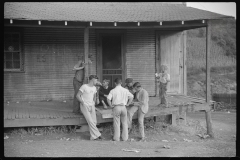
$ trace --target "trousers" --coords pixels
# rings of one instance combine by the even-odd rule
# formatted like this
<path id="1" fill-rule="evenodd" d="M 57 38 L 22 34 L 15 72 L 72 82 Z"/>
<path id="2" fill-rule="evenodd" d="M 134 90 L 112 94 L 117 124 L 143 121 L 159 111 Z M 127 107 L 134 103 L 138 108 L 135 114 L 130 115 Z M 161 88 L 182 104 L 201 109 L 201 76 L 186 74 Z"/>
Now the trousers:
<path id="1" fill-rule="evenodd" d="M 166 95 L 167 88 L 167 84 L 166 83 L 162 83 L 160 82 L 159 88 L 159 92 L 160 104 L 167 104 Z"/>
<path id="2" fill-rule="evenodd" d="M 119 105 L 120 106 L 116 106 L 112 109 L 113 115 L 113 121 L 114 133 L 113 140 L 118 141 L 120 140 L 120 122 L 121 120 L 122 128 L 122 132 L 121 136 L 123 141 L 127 141 L 128 137 L 128 133 L 127 116 L 127 110 L 125 106 L 121 106 Z"/>
<path id="3" fill-rule="evenodd" d="M 133 106 L 126 112 L 128 113 L 127 118 L 128 116 L 128 128 L 132 128 L 132 118 L 135 112 L 137 111 L 138 113 L 138 121 L 139 131 L 142 139 L 143 138 L 145 137 L 144 128 L 144 117 L 145 115 L 141 110 L 139 106 Z"/>
<path id="4" fill-rule="evenodd" d="M 81 103 L 80 102 L 80 107 L 81 111 L 83 114 L 88 124 L 90 133 L 90 140 L 92 140 L 98 138 L 100 135 L 101 137 L 101 134 L 96 126 L 97 122 L 95 108 L 94 104 L 93 106 L 86 106 Z"/>
<path id="5" fill-rule="evenodd" d="M 74 92 L 73 103 L 73 112 L 75 113 L 79 113 L 80 111 L 80 103 L 77 99 L 76 96 L 80 88 L 83 84 L 83 82 L 79 82 L 74 76 L 73 81 Z"/>

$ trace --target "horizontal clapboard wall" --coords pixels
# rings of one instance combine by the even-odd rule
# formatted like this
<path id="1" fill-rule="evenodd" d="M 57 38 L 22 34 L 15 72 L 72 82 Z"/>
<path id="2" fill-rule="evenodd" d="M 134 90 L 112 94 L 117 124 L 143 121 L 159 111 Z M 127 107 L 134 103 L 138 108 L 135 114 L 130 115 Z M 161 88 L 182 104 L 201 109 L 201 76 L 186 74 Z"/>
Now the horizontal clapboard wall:
<path id="1" fill-rule="evenodd" d="M 51 100 L 59 100 L 72 99 L 74 94 L 73 83 L 74 71 L 72 71 L 73 67 L 79 59 L 83 58 L 84 52 L 84 29 L 45 28 L 24 28 L 23 37 L 23 50 L 25 58 L 24 73 L 8 73 L 4 74 L 4 101 L 28 101 Z M 93 56 L 93 62 L 89 69 L 89 74 L 96 74 L 96 59 L 95 32 L 90 30 L 90 37 L 89 41 L 90 45 L 90 52 Z"/>
<path id="2" fill-rule="evenodd" d="M 138 29 L 137 31 L 136 29 L 132 30 L 128 29 L 130 30 L 127 30 L 126 41 L 127 39 L 126 46 L 126 67 L 127 75 L 126 73 L 127 78 L 133 78 L 134 82 L 140 82 L 144 88 L 148 91 L 150 97 L 151 96 L 155 96 L 156 94 L 155 71 L 156 66 L 155 63 L 156 52 L 155 41 L 155 34 L 154 30 Z"/>

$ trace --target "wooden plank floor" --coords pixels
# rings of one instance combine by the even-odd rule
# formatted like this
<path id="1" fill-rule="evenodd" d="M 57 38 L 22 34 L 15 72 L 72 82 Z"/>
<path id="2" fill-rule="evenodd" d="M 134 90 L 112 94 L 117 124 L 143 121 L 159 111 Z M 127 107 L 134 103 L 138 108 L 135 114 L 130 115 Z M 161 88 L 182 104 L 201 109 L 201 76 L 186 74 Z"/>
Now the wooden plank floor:
<path id="1" fill-rule="evenodd" d="M 72 113 L 72 109 L 63 106 L 67 104 L 61 104 L 63 108 L 59 108 L 59 104 L 55 106 L 53 102 L 48 102 L 49 108 L 39 107 L 41 103 L 39 101 L 36 108 L 33 103 L 32 105 L 24 104 L 20 105 L 18 104 L 8 105 L 4 105 L 4 127 L 12 127 L 35 126 L 42 126 L 65 125 L 77 125 L 86 124 L 86 121 L 83 115 L 79 115 Z M 170 114 L 176 112 L 182 113 L 184 111 L 189 112 L 193 112 L 199 110 L 206 110 L 209 106 L 204 105 L 206 100 L 202 99 L 198 99 L 184 96 L 180 95 L 167 95 L 167 99 L 169 106 L 169 108 L 162 107 L 158 105 L 159 101 L 159 97 L 149 97 L 149 110 L 145 117 L 155 116 L 163 114 Z M 105 109 L 101 106 L 96 106 L 97 119 L 98 123 L 112 122 L 111 109 Z M 135 113 L 133 118 L 137 118 Z M 69 102 L 68 106 L 71 103 Z M 18 107 L 17 105 L 22 106 Z"/>

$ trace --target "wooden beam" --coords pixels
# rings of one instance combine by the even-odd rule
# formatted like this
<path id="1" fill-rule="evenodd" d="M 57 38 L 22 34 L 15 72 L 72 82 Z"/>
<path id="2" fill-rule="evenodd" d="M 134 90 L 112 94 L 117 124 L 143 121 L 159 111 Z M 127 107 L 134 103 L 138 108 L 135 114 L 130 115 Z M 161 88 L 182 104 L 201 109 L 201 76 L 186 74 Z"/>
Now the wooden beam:
<path id="1" fill-rule="evenodd" d="M 206 102 L 209 103 L 211 98 L 210 95 L 211 97 L 210 90 L 211 92 L 210 85 L 210 56 L 211 40 L 211 30 L 210 25 L 211 25 L 209 21 L 208 22 L 207 20 L 208 24 L 206 28 L 206 36 L 207 34 L 206 39 Z"/>
<path id="2" fill-rule="evenodd" d="M 172 126 L 176 126 L 177 124 L 176 123 L 176 119 L 177 113 L 175 112 L 174 111 L 171 115 L 171 120 Z"/>
<path id="3" fill-rule="evenodd" d="M 88 83 L 89 69 L 88 59 L 89 53 L 89 27 L 86 27 L 84 30 L 84 60 L 86 64 L 87 62 L 87 65 L 85 67 L 85 83 Z"/>
<path id="4" fill-rule="evenodd" d="M 187 49 L 186 51 L 187 45 L 187 32 L 185 31 L 183 31 L 183 86 L 184 84 L 183 89 L 183 94 L 186 95 L 187 95 L 187 68 L 186 64 L 187 60 L 187 55 L 186 57 L 187 53 Z"/>
<path id="5" fill-rule="evenodd" d="M 4 24 L 4 26 L 13 27 L 35 27 L 33 28 L 37 27 L 40 28 L 38 27 L 43 28 L 87 28 L 84 26 L 72 26 L 66 25 L 68 26 L 62 25 L 63 26 L 51 25 L 22 25 L 18 24 L 20 25 L 16 24 L 17 25 L 11 24 Z"/>
<path id="6" fill-rule="evenodd" d="M 159 48 L 160 44 L 160 37 L 159 33 L 155 33 L 156 38 L 155 36 L 156 45 L 155 43 L 156 51 L 156 67 L 155 71 L 158 73 L 159 73 L 160 63 L 160 46 Z M 159 87 L 157 86 L 159 86 L 155 77 L 155 85 L 156 83 L 155 88 L 156 92 L 156 96 L 159 96 Z"/>
<path id="7" fill-rule="evenodd" d="M 96 61 L 97 71 L 97 75 L 99 79 L 99 81 L 103 82 L 102 81 L 102 65 L 101 61 L 102 63 L 101 57 L 102 59 L 102 49 L 101 45 L 102 47 L 101 42 L 102 44 L 101 40 L 101 36 L 100 33 L 97 32 L 96 36 L 97 35 L 96 41 L 98 42 L 96 42 L 97 48 L 96 46 L 97 52 L 97 56 L 95 57 L 97 57 Z"/>
<path id="8" fill-rule="evenodd" d="M 163 26 L 112 26 L 114 27 L 110 26 L 93 26 L 90 28 L 99 29 L 157 29 L 172 30 L 180 30 L 178 29 L 185 30 L 193 29 L 197 28 L 206 27 L 206 25 L 191 25 L 187 26 L 181 25 L 171 26 L 167 25 L 169 26 L 165 26 L 161 25 Z"/>
<path id="9" fill-rule="evenodd" d="M 214 138 L 214 134 L 212 128 L 211 112 L 212 111 L 205 111 L 206 122 L 207 126 L 206 124 L 207 128 L 207 134 L 212 138 Z"/>
<path id="10" fill-rule="evenodd" d="M 211 24 L 209 20 L 207 20 L 206 35 L 206 104 L 209 105 L 210 103 L 211 96 L 210 91 L 211 91 L 210 88 L 210 62 L 209 64 L 210 59 L 210 55 L 211 41 Z M 211 111 L 205 111 L 206 120 L 207 132 L 208 135 L 213 138 L 214 136 L 212 129 L 211 115 Z"/>

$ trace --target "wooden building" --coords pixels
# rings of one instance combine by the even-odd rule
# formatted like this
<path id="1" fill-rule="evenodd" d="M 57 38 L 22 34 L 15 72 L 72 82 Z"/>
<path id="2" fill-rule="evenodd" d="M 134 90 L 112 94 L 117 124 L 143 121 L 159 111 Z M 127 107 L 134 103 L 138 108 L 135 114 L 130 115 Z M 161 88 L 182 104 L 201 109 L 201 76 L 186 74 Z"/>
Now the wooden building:
<path id="1" fill-rule="evenodd" d="M 20 3 L 14 2 L 8 2 L 4 4 L 4 102 L 56 100 L 64 100 L 73 99 L 73 81 L 74 73 L 72 69 L 75 63 L 80 59 L 87 59 L 88 55 L 92 55 L 92 64 L 87 65 L 85 77 L 91 74 L 96 74 L 100 79 L 109 78 L 113 81 L 117 77 L 121 77 L 123 80 L 127 78 L 133 78 L 135 82 L 139 81 L 148 92 L 151 97 L 156 97 L 158 93 L 157 83 L 155 79 L 155 73 L 159 71 L 159 66 L 164 63 L 168 66 L 171 77 L 171 81 L 168 90 L 169 93 L 180 94 L 186 95 L 187 91 L 186 66 L 186 30 L 203 27 L 208 27 L 209 20 L 216 19 L 227 18 L 227 16 L 214 13 L 189 7 L 183 2 L 153 2 L 145 3 L 121 2 L 107 3 L 99 2 L 95 3 L 80 2 L 72 3 L 64 2 L 54 3 L 46 2 L 42 3 L 32 2 Z M 208 97 L 207 102 L 211 101 Z"/>

